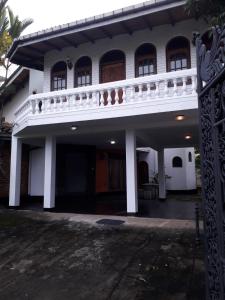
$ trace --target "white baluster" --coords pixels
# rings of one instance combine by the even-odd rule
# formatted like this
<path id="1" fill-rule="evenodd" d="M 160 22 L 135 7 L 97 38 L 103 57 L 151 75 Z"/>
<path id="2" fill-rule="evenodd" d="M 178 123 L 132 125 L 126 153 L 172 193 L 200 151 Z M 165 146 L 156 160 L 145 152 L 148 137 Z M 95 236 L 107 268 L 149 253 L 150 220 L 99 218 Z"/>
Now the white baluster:
<path id="1" fill-rule="evenodd" d="M 182 85 L 183 83 L 182 90 L 182 94 L 185 95 L 187 91 L 187 80 L 186 82 L 187 78 L 185 77 L 183 77 L 182 80 Z"/>
<path id="2" fill-rule="evenodd" d="M 196 93 L 196 87 L 197 89 L 196 81 L 196 77 L 194 74 L 191 79 L 192 81 L 192 94 L 195 95 Z"/>
<path id="3" fill-rule="evenodd" d="M 43 98 L 39 100 L 42 101 L 42 106 L 41 107 L 42 113 L 45 113 L 46 111 L 46 100 L 47 99 Z"/>
<path id="4" fill-rule="evenodd" d="M 38 102 L 39 104 L 39 99 L 35 99 L 35 105 L 34 110 L 35 114 L 39 112 L 39 107 Z"/>
<path id="5" fill-rule="evenodd" d="M 178 91 L 177 88 L 177 79 L 175 79 L 177 78 L 173 79 L 173 83 L 174 87 L 173 86 L 174 96 L 176 96 Z"/>
<path id="6" fill-rule="evenodd" d="M 134 100 L 134 86 L 131 86 L 130 89 L 130 101 L 128 102 L 133 102 Z"/>
<path id="7" fill-rule="evenodd" d="M 100 92 L 100 106 L 103 106 L 104 104 L 104 92 L 102 89 Z"/>
<path id="8" fill-rule="evenodd" d="M 61 96 L 60 98 L 60 102 L 61 110 L 64 111 L 65 102 L 66 98 L 65 100 L 66 97 L 65 96 Z"/>
<path id="9" fill-rule="evenodd" d="M 142 88 L 142 84 L 139 84 L 138 87 L 139 90 L 138 95 L 138 101 L 142 101 L 142 97 L 143 93 Z"/>
<path id="10" fill-rule="evenodd" d="M 105 105 L 112 105 L 112 100 L 111 93 L 111 89 L 108 89 L 107 92 L 107 104 Z"/>
<path id="11" fill-rule="evenodd" d="M 117 87 L 115 90 L 115 105 L 118 105 L 119 103 L 119 91 Z"/>
<path id="12" fill-rule="evenodd" d="M 124 86 L 122 90 L 123 92 L 122 100 L 123 98 L 122 103 L 126 103 L 126 92 L 127 88 L 125 87 Z"/>
<path id="13" fill-rule="evenodd" d="M 70 94 L 69 93 L 66 97 L 67 102 L 66 100 L 66 105 L 68 112 L 70 110 L 71 100 L 72 95 Z"/>
<path id="14" fill-rule="evenodd" d="M 169 90 L 168 89 L 168 80 L 165 80 L 164 83 L 164 97 L 167 97 L 168 95 Z"/>
<path id="15" fill-rule="evenodd" d="M 82 100 L 83 94 L 81 93 L 79 93 L 79 106 L 82 107 L 83 103 L 83 98 Z"/>
<path id="16" fill-rule="evenodd" d="M 53 110 L 56 111 L 57 111 L 57 98 L 55 95 L 53 98 Z"/>
<path id="17" fill-rule="evenodd" d="M 147 100 L 151 99 L 150 98 L 151 90 L 151 84 L 149 83 L 147 83 Z"/>
<path id="18" fill-rule="evenodd" d="M 75 108 L 76 104 L 76 98 L 75 94 L 72 94 L 71 97 L 72 99 L 71 104 L 72 108 Z"/>
<path id="19" fill-rule="evenodd" d="M 34 114 L 33 101 L 34 100 L 29 100 L 29 114 L 32 114 L 30 115 Z M 35 105 L 35 102 L 34 103 Z"/>
<path id="20" fill-rule="evenodd" d="M 87 106 L 90 106 L 90 93 L 88 92 L 86 92 L 86 102 Z"/>
<path id="21" fill-rule="evenodd" d="M 155 97 L 158 98 L 159 96 L 159 92 L 160 94 L 159 89 L 159 83 L 157 80 L 155 83 L 156 88 L 155 91 Z"/>
<path id="22" fill-rule="evenodd" d="M 93 93 L 92 91 L 92 104 L 93 106 L 97 106 L 97 98 L 95 90 Z"/>

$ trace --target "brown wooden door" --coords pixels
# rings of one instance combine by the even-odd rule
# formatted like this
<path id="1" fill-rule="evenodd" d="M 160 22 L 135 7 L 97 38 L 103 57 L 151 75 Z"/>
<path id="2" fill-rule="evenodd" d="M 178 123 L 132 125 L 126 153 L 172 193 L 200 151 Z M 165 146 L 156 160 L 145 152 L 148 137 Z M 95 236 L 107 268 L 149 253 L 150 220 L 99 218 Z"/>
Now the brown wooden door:
<path id="1" fill-rule="evenodd" d="M 123 62 L 119 62 L 110 64 L 102 65 L 101 68 L 101 83 L 113 82 L 126 79 L 125 78 L 125 63 Z M 111 92 L 112 104 L 116 103 L 115 102 L 115 91 L 113 91 Z M 120 88 L 119 93 L 119 103 L 123 102 L 122 101 L 122 91 Z M 107 100 L 108 94 L 107 92 L 104 93 L 105 105 L 107 104 Z"/>

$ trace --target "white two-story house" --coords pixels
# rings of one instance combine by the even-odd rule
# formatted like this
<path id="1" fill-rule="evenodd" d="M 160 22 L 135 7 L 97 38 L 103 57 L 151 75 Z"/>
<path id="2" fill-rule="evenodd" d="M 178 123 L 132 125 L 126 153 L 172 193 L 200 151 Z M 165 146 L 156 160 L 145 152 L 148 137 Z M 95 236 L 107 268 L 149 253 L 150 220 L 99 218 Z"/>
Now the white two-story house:
<path id="1" fill-rule="evenodd" d="M 24 36 L 14 42 L 8 54 L 10 61 L 30 69 L 43 71 L 43 80 L 42 91 L 30 87 L 29 94 L 16 110 L 12 137 L 9 206 L 20 206 L 21 168 L 23 145 L 29 145 L 33 149 L 30 160 L 29 188 L 43 194 L 45 209 L 55 208 L 55 197 L 86 195 L 90 202 L 95 193 L 102 193 L 110 191 L 126 191 L 127 213 L 134 213 L 138 211 L 138 175 L 137 155 L 144 157 L 144 153 L 136 152 L 140 148 L 151 148 L 158 152 L 158 163 L 159 197 L 164 199 L 166 195 L 165 162 L 165 148 L 191 148 L 170 158 L 171 166 L 176 168 L 178 176 L 183 163 L 193 163 L 194 158 L 193 147 L 198 145 L 198 105 L 196 89 L 196 49 L 192 42 L 193 33 L 206 31 L 205 23 L 188 15 L 185 10 L 185 1 L 155 0 L 122 9 Z M 193 164 L 182 173 L 186 186 L 195 189 L 193 168 Z M 43 175 L 37 179 L 34 175 L 40 168 Z M 145 173 L 144 168 L 139 174 Z"/>

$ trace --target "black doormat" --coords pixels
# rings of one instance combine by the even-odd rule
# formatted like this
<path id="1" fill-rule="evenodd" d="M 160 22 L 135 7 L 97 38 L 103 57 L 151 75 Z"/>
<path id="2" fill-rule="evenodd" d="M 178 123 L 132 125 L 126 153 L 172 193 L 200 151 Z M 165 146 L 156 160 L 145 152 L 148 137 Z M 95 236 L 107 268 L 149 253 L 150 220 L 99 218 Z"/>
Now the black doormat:
<path id="1" fill-rule="evenodd" d="M 112 225 L 116 226 L 121 225 L 124 223 L 125 223 L 125 221 L 112 219 L 103 219 L 96 221 L 97 224 L 108 225 Z"/>

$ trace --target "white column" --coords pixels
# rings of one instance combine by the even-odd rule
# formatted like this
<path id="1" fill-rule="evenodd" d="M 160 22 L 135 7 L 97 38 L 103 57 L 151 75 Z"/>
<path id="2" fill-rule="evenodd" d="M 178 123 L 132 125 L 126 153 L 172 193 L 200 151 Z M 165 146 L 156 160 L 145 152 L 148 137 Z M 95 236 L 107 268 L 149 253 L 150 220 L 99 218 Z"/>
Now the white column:
<path id="1" fill-rule="evenodd" d="M 130 213 L 134 213 L 138 212 L 138 208 L 137 187 L 137 170 L 136 149 L 136 138 L 134 130 L 127 130 L 126 133 L 126 177 L 127 197 L 127 212 Z"/>
<path id="2" fill-rule="evenodd" d="M 51 136 L 47 136 L 46 138 L 45 145 L 45 161 L 44 182 L 44 208 L 48 209 L 56 207 L 55 206 L 55 182 L 56 162 L 56 142 L 55 137 Z"/>
<path id="3" fill-rule="evenodd" d="M 159 190 L 159 199 L 166 199 L 166 186 L 165 171 L 164 154 L 164 149 L 160 149 L 158 152 L 158 172 Z"/>
<path id="4" fill-rule="evenodd" d="M 20 205 L 20 196 L 21 176 L 21 168 L 22 148 L 22 144 L 21 139 L 17 138 L 19 137 L 12 136 L 11 149 L 11 155 L 10 176 L 10 180 L 9 201 L 9 206 L 13 206 L 15 207 Z"/>

